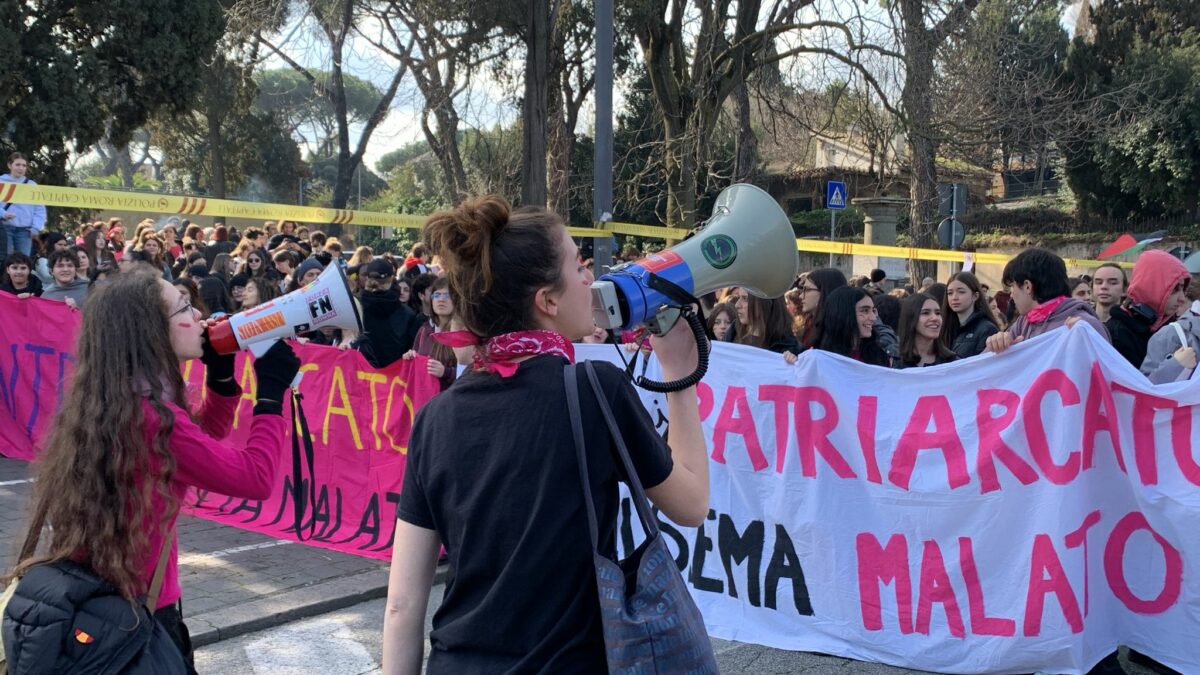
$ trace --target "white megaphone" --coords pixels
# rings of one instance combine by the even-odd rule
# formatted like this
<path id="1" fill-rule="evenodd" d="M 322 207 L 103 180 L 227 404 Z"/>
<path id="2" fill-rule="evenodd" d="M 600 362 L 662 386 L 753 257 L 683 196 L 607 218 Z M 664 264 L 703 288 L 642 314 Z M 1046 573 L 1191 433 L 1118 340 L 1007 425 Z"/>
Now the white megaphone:
<path id="1" fill-rule="evenodd" d="M 738 286 L 761 298 L 779 297 L 787 291 L 798 275 L 799 263 L 794 233 L 789 220 L 776 201 L 762 189 L 748 184 L 735 184 L 722 191 L 716 200 L 712 217 L 687 239 L 675 246 L 633 262 L 615 267 L 591 285 L 595 325 L 603 328 L 628 330 L 645 323 L 654 333 L 666 332 L 678 317 L 679 289 L 688 296 L 697 297 L 720 288 Z"/>
<path id="2" fill-rule="evenodd" d="M 227 320 L 210 327 L 207 338 L 216 352 L 223 354 L 230 354 L 247 348 L 257 357 L 265 353 L 277 340 L 292 338 L 299 334 L 325 327 L 332 327 L 362 332 L 362 322 L 347 279 L 339 264 L 331 263 L 318 277 L 309 284 L 283 296 L 234 315 Z"/>

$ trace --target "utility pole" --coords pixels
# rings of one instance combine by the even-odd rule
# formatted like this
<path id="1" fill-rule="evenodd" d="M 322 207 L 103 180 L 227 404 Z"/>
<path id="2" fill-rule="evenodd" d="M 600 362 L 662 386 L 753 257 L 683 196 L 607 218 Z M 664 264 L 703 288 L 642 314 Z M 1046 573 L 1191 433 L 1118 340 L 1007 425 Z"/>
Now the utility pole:
<path id="1" fill-rule="evenodd" d="M 596 110 L 594 166 L 593 225 L 597 227 L 612 220 L 613 196 L 613 131 L 612 108 L 613 91 L 614 23 L 613 0 L 596 0 L 595 12 L 596 30 L 596 55 L 595 78 Z M 609 236 L 594 238 L 593 255 L 595 275 L 599 276 L 611 266 L 613 254 L 613 238 Z"/>

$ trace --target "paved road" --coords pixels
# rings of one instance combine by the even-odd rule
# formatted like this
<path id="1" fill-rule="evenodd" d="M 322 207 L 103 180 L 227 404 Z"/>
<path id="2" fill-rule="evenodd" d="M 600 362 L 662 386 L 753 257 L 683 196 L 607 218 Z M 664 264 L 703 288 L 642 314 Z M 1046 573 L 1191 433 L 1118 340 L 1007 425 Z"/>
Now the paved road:
<path id="1" fill-rule="evenodd" d="M 377 599 L 338 611 L 213 644 L 198 650 L 196 664 L 199 673 L 244 673 L 258 675 L 296 675 L 319 672 L 325 675 L 355 675 L 380 672 L 382 623 L 384 600 Z M 721 671 L 726 674 L 781 675 L 916 675 L 925 672 L 802 652 L 793 652 L 749 644 L 714 639 L 713 644 Z M 430 609 L 426 619 L 426 636 L 429 631 L 429 621 L 442 596 L 443 589 L 439 584 L 432 592 Z M 1125 663 L 1130 675 L 1152 675 L 1150 671 Z"/>
<path id="2" fill-rule="evenodd" d="M 198 650 L 196 666 L 199 673 L 252 673 L 256 675 L 295 675 L 320 672 L 326 675 L 355 675 L 380 672 L 382 622 L 384 600 L 378 599 L 335 612 L 210 645 Z M 754 645 L 714 639 L 714 647 L 722 673 L 833 675 L 906 675 L 921 672 L 839 658 L 772 649 Z M 444 590 L 439 586 L 433 590 L 430 617 Z M 427 616 L 426 633 L 430 629 Z"/>
<path id="3" fill-rule="evenodd" d="M 246 673 L 280 675 L 291 673 L 373 673 L 379 670 L 383 599 L 376 599 L 347 606 L 360 597 L 377 597 L 385 585 L 386 566 L 380 562 L 288 542 L 186 516 L 180 518 L 180 576 L 185 602 L 185 618 L 194 633 L 216 643 L 199 648 L 196 664 L 200 673 Z M 724 673 L 843 675 L 902 675 L 921 672 L 846 659 L 773 649 L 756 645 L 713 640 L 719 663 Z M 0 527 L 0 569 L 8 569 L 20 543 L 32 488 L 28 463 L 0 458 Z M 1150 675 L 1148 670 L 1126 665 L 1132 675 Z M 440 586 L 432 594 L 435 604 L 443 595 Z M 329 613 L 330 606 L 346 607 Z"/>

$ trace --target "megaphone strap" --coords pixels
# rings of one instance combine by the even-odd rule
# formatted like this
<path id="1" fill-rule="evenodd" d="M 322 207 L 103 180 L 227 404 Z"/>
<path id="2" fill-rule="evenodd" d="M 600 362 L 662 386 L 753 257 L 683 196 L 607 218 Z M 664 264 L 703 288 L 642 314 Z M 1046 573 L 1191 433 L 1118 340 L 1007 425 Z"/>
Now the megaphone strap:
<path id="1" fill-rule="evenodd" d="M 647 285 L 651 288 L 661 293 L 678 304 L 681 308 L 693 304 L 700 304 L 696 298 L 683 288 L 666 278 L 654 273 L 647 274 Z"/>
<path id="2" fill-rule="evenodd" d="M 310 532 L 308 538 L 313 538 L 316 532 L 316 519 L 315 514 L 316 495 L 314 450 L 305 414 L 302 405 L 302 395 L 293 388 L 292 412 L 293 420 L 292 466 L 293 476 L 292 497 L 294 506 L 295 528 L 297 540 L 304 541 L 304 513 L 310 508 L 314 509 Z M 308 462 L 307 496 L 305 492 L 305 480 L 302 458 Z M 303 458 L 301 451 L 303 445 Z"/>

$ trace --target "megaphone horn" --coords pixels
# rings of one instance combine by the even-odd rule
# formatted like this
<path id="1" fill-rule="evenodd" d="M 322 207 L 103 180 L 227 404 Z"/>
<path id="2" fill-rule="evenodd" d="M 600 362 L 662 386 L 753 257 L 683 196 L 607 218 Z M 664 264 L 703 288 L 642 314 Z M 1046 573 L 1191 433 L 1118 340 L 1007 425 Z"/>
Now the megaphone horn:
<path id="1" fill-rule="evenodd" d="M 339 264 L 331 263 L 319 276 L 308 285 L 268 302 L 241 312 L 210 328 L 208 335 L 210 343 L 219 354 L 230 354 L 247 348 L 257 356 L 261 356 L 276 340 L 292 338 L 299 334 L 326 327 L 362 331 L 362 322 L 347 279 Z"/>
<path id="2" fill-rule="evenodd" d="M 774 198 L 757 186 L 736 183 L 722 191 L 716 201 L 712 217 L 691 237 L 675 246 L 633 262 L 616 267 L 592 284 L 594 322 L 603 328 L 628 330 L 652 322 L 664 307 L 679 306 L 678 289 L 697 297 L 720 288 L 734 286 L 745 288 L 749 293 L 763 298 L 778 297 L 786 292 L 798 274 L 799 262 L 792 228 L 789 220 Z"/>

